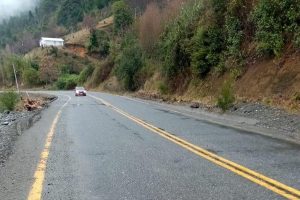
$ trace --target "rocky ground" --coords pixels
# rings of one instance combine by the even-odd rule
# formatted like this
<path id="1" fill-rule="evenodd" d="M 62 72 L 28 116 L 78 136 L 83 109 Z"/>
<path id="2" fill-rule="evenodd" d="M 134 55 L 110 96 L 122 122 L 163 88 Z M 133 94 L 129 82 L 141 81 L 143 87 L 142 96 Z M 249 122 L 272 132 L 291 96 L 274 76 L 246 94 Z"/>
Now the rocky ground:
<path id="1" fill-rule="evenodd" d="M 270 129 L 277 130 L 284 134 L 290 138 L 300 138 L 300 114 L 292 114 L 285 111 L 281 109 L 264 105 L 258 102 L 254 103 L 251 102 L 243 103 L 239 103 L 235 104 L 232 108 L 225 112 L 226 115 L 243 117 L 255 120 L 256 121 L 255 126 Z M 221 115 L 224 113 L 220 109 L 215 106 L 211 107 L 197 103 L 190 103 L 190 107 L 196 109 L 201 109 L 206 111 L 216 113 Z M 183 103 L 188 105 L 188 103 Z"/>
<path id="2" fill-rule="evenodd" d="M 40 119 L 40 114 L 43 109 L 47 107 L 49 103 L 56 99 L 54 96 L 41 95 L 35 94 L 30 96 L 30 100 L 33 102 L 39 102 L 39 106 L 37 108 L 30 111 L 26 108 L 24 102 L 24 108 L 19 111 L 15 112 L 11 112 L 7 111 L 0 113 L 0 166 L 4 164 L 4 163 L 12 152 L 13 150 L 13 146 L 18 136 L 22 134 L 24 130 L 30 128 L 36 121 Z M 23 95 L 23 101 L 27 103 L 27 95 Z"/>
<path id="3" fill-rule="evenodd" d="M 259 122 L 255 125 L 266 128 L 270 128 L 279 130 L 288 134 L 292 137 L 299 138 L 300 134 L 300 115 L 298 114 L 291 114 L 281 109 L 276 108 L 264 105 L 260 103 L 239 103 L 233 107 L 227 112 L 231 114 L 249 118 L 255 119 Z"/>

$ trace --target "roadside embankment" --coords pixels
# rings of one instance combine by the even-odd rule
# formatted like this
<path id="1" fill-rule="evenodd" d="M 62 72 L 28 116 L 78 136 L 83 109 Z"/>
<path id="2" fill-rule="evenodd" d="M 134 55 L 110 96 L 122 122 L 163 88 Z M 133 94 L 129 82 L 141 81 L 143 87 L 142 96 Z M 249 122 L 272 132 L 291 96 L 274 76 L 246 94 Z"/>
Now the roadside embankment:
<path id="1" fill-rule="evenodd" d="M 40 119 L 41 115 L 41 111 L 46 108 L 49 104 L 57 98 L 51 95 L 39 94 L 31 94 L 23 93 L 22 96 L 22 105 L 24 106 L 18 108 L 17 111 L 12 112 L 6 111 L 0 114 L 0 166 L 4 165 L 5 162 L 13 151 L 13 147 L 16 140 L 17 140 L 18 136 L 22 135 L 24 131 L 30 128 L 34 123 Z"/>

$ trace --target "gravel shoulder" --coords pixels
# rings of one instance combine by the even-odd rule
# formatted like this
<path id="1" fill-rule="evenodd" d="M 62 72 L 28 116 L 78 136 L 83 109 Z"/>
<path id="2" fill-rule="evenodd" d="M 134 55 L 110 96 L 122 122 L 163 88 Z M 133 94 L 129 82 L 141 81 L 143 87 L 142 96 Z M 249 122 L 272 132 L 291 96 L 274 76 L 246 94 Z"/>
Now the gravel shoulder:
<path id="1" fill-rule="evenodd" d="M 30 98 L 34 100 L 38 98 L 43 100 L 43 106 L 35 110 L 31 111 L 27 111 L 25 110 L 16 112 L 12 112 L 6 111 L 0 114 L 0 167 L 4 165 L 9 156 L 13 153 L 13 148 L 15 143 L 18 138 L 24 131 L 28 129 L 36 122 L 41 118 L 41 111 L 48 107 L 49 104 L 57 98 L 54 96 L 42 94 L 30 94 Z"/>
<path id="2" fill-rule="evenodd" d="M 160 99 L 146 97 L 144 96 L 133 96 L 133 100 L 143 101 L 144 102 L 157 104 L 171 110 L 211 123 L 223 126 L 229 127 L 267 136 L 278 139 L 280 139 L 295 143 L 300 144 L 300 114 L 291 114 L 281 109 L 276 108 L 264 105 L 260 103 L 239 103 L 233 106 L 231 109 L 224 113 L 218 107 L 211 107 L 198 103 L 177 102 L 175 101 L 171 102 Z"/>
<path id="3" fill-rule="evenodd" d="M 276 108 L 268 106 L 263 105 L 260 103 L 240 103 L 233 107 L 233 108 L 227 112 L 232 115 L 245 117 L 257 120 L 256 126 L 268 129 L 272 129 L 280 132 L 287 137 L 293 139 L 300 141 L 300 114 L 290 114 L 283 110 Z"/>

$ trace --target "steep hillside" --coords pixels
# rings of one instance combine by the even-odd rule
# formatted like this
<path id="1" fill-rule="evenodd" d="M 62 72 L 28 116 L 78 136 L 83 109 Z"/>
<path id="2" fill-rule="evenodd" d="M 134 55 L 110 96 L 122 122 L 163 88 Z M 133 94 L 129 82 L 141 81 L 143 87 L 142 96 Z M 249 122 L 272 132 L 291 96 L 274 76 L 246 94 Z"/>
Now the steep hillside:
<path id="1" fill-rule="evenodd" d="M 35 85 L 49 84 L 60 89 L 67 89 L 77 84 L 84 84 L 88 87 L 113 92 L 128 92 L 137 94 L 144 97 L 162 98 L 167 100 L 186 101 L 197 101 L 211 106 L 216 105 L 225 110 L 233 106 L 235 102 L 253 101 L 284 108 L 294 112 L 300 111 L 300 13 L 300 4 L 294 1 L 284 0 L 280 1 L 266 0 L 261 1 L 233 0 L 222 1 L 216 0 L 198 0 L 144 1 L 105 1 L 107 7 L 95 8 L 85 8 L 83 20 L 76 19 L 75 27 L 68 19 L 59 26 L 65 27 L 67 35 L 62 36 L 67 41 L 64 48 L 35 49 L 24 58 L 9 56 L 0 62 L 4 68 L 3 82 L 13 84 L 9 66 L 14 62 L 19 62 L 17 66 L 20 70 L 19 76 L 24 85 L 30 86 L 27 75 L 41 78 Z M 56 72 L 54 77 L 46 81 L 42 77 L 44 67 Z M 54 19 L 58 20 L 59 16 L 53 14 Z M 115 16 L 104 19 L 109 14 Z M 24 69 L 30 72 L 23 73 Z M 7 52 L 2 54 L 7 56 Z"/>
<path id="2" fill-rule="evenodd" d="M 181 1 L 180 5 L 184 5 L 182 10 L 176 9 L 179 1 L 173 1 L 174 4 L 161 8 L 155 4 L 149 4 L 143 15 L 139 18 L 137 34 L 138 41 L 144 53 L 144 64 L 132 78 L 130 84 L 139 85 L 136 89 L 139 95 L 172 100 L 197 101 L 211 105 L 218 104 L 223 97 L 226 84 L 230 82 L 230 90 L 236 101 L 258 101 L 272 106 L 276 106 L 293 111 L 300 110 L 300 68 L 298 48 L 299 13 L 294 11 L 300 9 L 299 5 L 289 1 L 276 2 L 268 1 L 257 2 L 253 1 L 230 1 L 226 2 L 214 1 L 201 1 L 197 2 Z M 119 90 L 128 84 L 125 75 L 119 76 L 117 70 L 111 78 L 100 85 L 100 89 L 113 90 Z M 264 23 L 272 23 L 274 27 L 269 27 Z M 116 62 L 116 69 L 121 65 Z"/>
<path id="3" fill-rule="evenodd" d="M 89 40 L 91 33 L 91 29 L 89 28 L 85 28 L 78 31 L 67 35 L 63 37 L 65 40 L 65 44 L 66 50 L 69 50 L 74 53 L 81 57 L 85 57 L 88 53 L 86 46 L 88 46 Z M 105 30 L 110 27 L 113 23 L 113 17 L 111 16 L 100 21 L 94 25 L 93 29 L 98 30 Z"/>
<path id="4" fill-rule="evenodd" d="M 279 60 L 275 59 L 266 59 L 255 62 L 245 66 L 243 74 L 234 82 L 234 92 L 238 101 L 262 102 L 267 105 L 274 106 L 287 109 L 291 111 L 299 111 L 300 107 L 299 97 L 300 97 L 300 53 L 295 53 Z M 229 79 L 230 74 L 228 73 L 222 76 L 209 75 L 203 80 L 197 81 L 197 83 L 190 83 L 187 90 L 184 90 L 181 94 L 175 95 L 177 100 L 190 101 L 197 101 L 210 105 L 214 105 L 222 87 L 225 80 Z M 146 91 L 153 95 L 155 92 L 159 94 L 156 89 L 152 90 L 146 87 Z M 170 99 L 175 98 L 172 95 Z M 148 82 L 147 85 L 151 85 Z"/>
<path id="5" fill-rule="evenodd" d="M 76 32 L 63 36 L 66 42 L 64 48 L 57 48 L 53 47 L 47 48 L 36 48 L 25 54 L 24 58 L 19 58 L 20 63 L 32 62 L 37 63 L 38 66 L 32 70 L 30 74 L 26 73 L 27 70 L 19 70 L 23 72 L 22 76 L 20 75 L 19 79 L 24 87 L 49 85 L 47 87 L 62 89 L 71 89 L 78 84 L 82 84 L 88 81 L 87 78 L 93 74 L 91 74 L 103 61 L 97 57 L 93 53 L 88 50 L 91 32 L 96 31 L 108 31 L 109 27 L 111 27 L 113 18 L 109 17 L 96 23 L 93 28 L 85 28 Z M 30 81 L 31 78 L 37 78 L 37 81 Z M 21 66 L 17 66 L 18 68 L 22 68 L 22 63 Z M 30 67 L 28 65 L 24 68 Z M 95 85 L 92 82 L 91 85 Z"/>

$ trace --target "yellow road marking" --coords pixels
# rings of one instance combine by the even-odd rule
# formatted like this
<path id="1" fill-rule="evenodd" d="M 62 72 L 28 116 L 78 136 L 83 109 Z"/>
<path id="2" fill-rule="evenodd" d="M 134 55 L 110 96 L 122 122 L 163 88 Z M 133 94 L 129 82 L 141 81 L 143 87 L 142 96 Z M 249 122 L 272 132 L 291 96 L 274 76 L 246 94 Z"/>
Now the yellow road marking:
<path id="1" fill-rule="evenodd" d="M 210 152 L 198 146 L 192 144 L 168 132 L 157 127 L 129 114 L 122 110 L 116 107 L 104 100 L 95 96 L 89 95 L 91 97 L 100 101 L 104 104 L 117 112 L 122 115 L 128 118 L 147 129 L 152 131 L 163 137 L 168 140 L 194 153 L 199 156 L 208 160 L 241 176 L 249 180 L 278 194 L 286 198 L 295 200 L 300 199 L 300 191 L 297 189 L 286 185 L 276 180 L 270 178 L 264 175 L 231 161 Z"/>
<path id="2" fill-rule="evenodd" d="M 34 182 L 27 198 L 29 200 L 40 200 L 42 197 L 43 185 L 45 177 L 45 173 L 47 165 L 48 158 L 51 145 L 57 124 L 62 112 L 62 110 L 68 103 L 71 99 L 68 95 L 68 100 L 61 108 L 56 115 L 54 120 L 53 121 L 49 132 L 47 135 L 46 142 L 43 151 L 40 156 L 40 160 L 36 169 L 34 176 Z"/>

